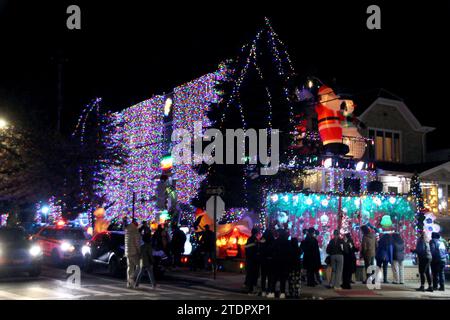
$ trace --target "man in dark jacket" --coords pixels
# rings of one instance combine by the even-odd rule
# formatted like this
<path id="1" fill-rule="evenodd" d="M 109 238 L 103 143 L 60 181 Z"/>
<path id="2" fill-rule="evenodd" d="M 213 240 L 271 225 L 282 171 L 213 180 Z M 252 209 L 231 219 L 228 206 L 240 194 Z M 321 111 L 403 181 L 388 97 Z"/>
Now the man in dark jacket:
<path id="1" fill-rule="evenodd" d="M 181 257 L 184 252 L 184 248 L 186 240 L 186 234 L 181 230 L 180 229 L 176 223 L 172 227 L 172 233 L 171 248 L 173 256 L 173 262 L 174 266 L 181 266 Z"/>
<path id="2" fill-rule="evenodd" d="M 214 260 L 214 250 L 216 250 L 215 237 L 215 236 L 214 232 L 210 230 L 210 226 L 205 224 L 204 229 L 205 229 L 202 233 L 200 240 L 200 245 L 201 249 L 199 249 L 203 252 L 204 256 L 204 265 L 205 269 L 208 269 L 208 261 L 211 261 L 211 263 L 214 263 L 213 258 Z"/>
<path id="3" fill-rule="evenodd" d="M 330 254 L 330 262 L 332 270 L 330 285 L 330 287 L 336 290 L 340 290 L 341 289 L 343 273 L 343 265 L 344 261 L 343 259 L 344 247 L 344 243 L 339 234 L 339 230 L 334 230 L 333 235 L 333 239 L 331 239 L 327 247 L 326 251 L 329 256 Z"/>
<path id="4" fill-rule="evenodd" d="M 309 228 L 307 232 L 306 238 L 301 242 L 301 249 L 303 253 L 303 268 L 307 270 L 307 286 L 312 287 L 316 286 L 315 277 L 315 273 L 319 271 L 321 266 L 320 252 L 318 242 L 314 236 L 315 232 L 315 228 Z"/>
<path id="5" fill-rule="evenodd" d="M 444 287 L 445 279 L 444 269 L 447 262 L 447 251 L 444 243 L 440 239 L 440 233 L 433 232 L 431 237 L 430 246 L 431 255 L 432 255 L 431 267 L 433 278 L 433 290 L 438 290 L 438 283 L 439 285 L 439 291 L 445 291 L 445 285 Z"/>
<path id="6" fill-rule="evenodd" d="M 344 255 L 343 274 L 343 280 L 342 289 L 351 289 L 352 276 L 355 271 L 356 273 L 356 259 L 355 252 L 358 251 L 354 244 L 353 240 L 350 233 L 346 233 L 344 237 L 344 252 L 343 257 Z"/>
<path id="7" fill-rule="evenodd" d="M 378 240 L 378 245 L 376 255 L 376 259 L 378 270 L 382 268 L 383 272 L 383 283 L 388 283 L 387 277 L 388 271 L 388 264 L 392 265 L 393 261 L 393 248 L 392 237 L 390 233 L 386 233 L 381 236 L 379 242 Z"/>
<path id="8" fill-rule="evenodd" d="M 425 276 L 428 283 L 428 287 L 427 291 L 433 292 L 432 281 L 431 283 L 430 266 L 432 258 L 429 242 L 425 240 L 425 234 L 423 230 L 416 244 L 416 249 L 412 252 L 417 255 L 421 286 L 415 290 L 424 292 L 425 291 L 424 287 L 425 283 Z"/>
<path id="9" fill-rule="evenodd" d="M 261 296 L 265 297 L 267 294 L 270 286 L 272 282 L 273 274 L 273 257 L 274 239 L 272 231 L 270 229 L 266 229 L 260 242 L 261 246 L 260 245 L 261 251 Z"/>
<path id="10" fill-rule="evenodd" d="M 275 290 L 276 284 L 279 280 L 280 284 L 280 299 L 284 299 L 286 296 L 286 283 L 288 279 L 289 273 L 289 263 L 293 260 L 292 256 L 293 252 L 292 247 L 288 239 L 288 233 L 284 229 L 278 230 L 278 238 L 274 241 L 273 256 L 273 265 L 274 277 L 271 284 L 270 292 L 267 297 L 272 298 L 274 297 Z"/>
<path id="11" fill-rule="evenodd" d="M 251 236 L 249 237 L 245 246 L 246 264 L 246 273 L 245 284 L 247 288 L 250 295 L 256 294 L 255 289 L 259 277 L 259 273 L 261 258 L 261 250 L 260 246 L 261 234 L 257 228 L 253 228 L 251 232 Z"/>

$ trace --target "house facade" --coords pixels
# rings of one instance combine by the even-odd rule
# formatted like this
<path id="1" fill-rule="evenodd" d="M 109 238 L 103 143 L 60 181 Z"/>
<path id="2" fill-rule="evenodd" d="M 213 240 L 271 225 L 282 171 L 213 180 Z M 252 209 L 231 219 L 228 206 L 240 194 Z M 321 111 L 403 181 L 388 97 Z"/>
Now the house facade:
<path id="1" fill-rule="evenodd" d="M 383 184 L 383 192 L 389 192 L 408 193 L 410 189 L 410 179 L 416 171 L 421 178 L 425 207 L 439 218 L 450 217 L 450 161 L 444 157 L 437 159 L 435 155 L 429 155 L 427 151 L 426 138 L 427 133 L 432 132 L 434 128 L 422 125 L 409 109 L 406 104 L 402 101 L 378 97 L 358 118 L 367 126 L 360 132 L 366 137 L 373 139 L 373 143 L 368 152 L 369 159 L 375 162 L 378 169 L 378 178 Z M 432 162 L 429 160 L 439 160 Z"/>

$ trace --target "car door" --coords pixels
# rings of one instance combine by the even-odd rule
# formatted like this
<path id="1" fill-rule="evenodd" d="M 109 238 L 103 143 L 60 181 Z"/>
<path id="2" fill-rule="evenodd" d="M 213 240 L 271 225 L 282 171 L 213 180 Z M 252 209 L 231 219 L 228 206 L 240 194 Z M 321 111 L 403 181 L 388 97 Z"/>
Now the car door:
<path id="1" fill-rule="evenodd" d="M 94 261 L 102 263 L 106 263 L 108 262 L 109 252 L 110 242 L 110 238 L 109 234 L 105 233 L 101 233 L 103 234 L 99 234 L 93 239 L 91 251 L 93 252 L 92 257 Z"/>

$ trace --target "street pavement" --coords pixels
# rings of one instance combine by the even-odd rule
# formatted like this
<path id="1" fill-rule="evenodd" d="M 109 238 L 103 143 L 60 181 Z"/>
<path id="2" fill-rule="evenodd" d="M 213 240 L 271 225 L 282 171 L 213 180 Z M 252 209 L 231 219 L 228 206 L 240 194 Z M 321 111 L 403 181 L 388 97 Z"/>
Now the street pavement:
<path id="1" fill-rule="evenodd" d="M 76 287 L 66 282 L 68 275 L 65 269 L 59 269 L 51 267 L 45 267 L 41 275 L 36 278 L 30 278 L 25 275 L 23 276 L 18 275 L 0 278 L 0 300 L 114 300 L 118 299 L 133 300 L 189 300 L 200 299 L 204 300 L 245 299 L 249 299 L 248 295 L 223 290 L 205 287 L 194 282 L 184 281 L 179 279 L 175 280 L 170 278 L 161 280 L 158 284 L 156 289 L 151 289 L 146 277 L 138 289 L 132 289 L 126 288 L 126 282 L 124 278 L 115 278 L 103 273 L 87 274 L 82 272 L 80 286 Z"/>
<path id="2" fill-rule="evenodd" d="M 124 278 L 115 278 L 103 273 L 86 274 L 81 272 L 81 282 L 79 287 L 72 286 L 66 282 L 68 275 L 65 269 L 49 267 L 45 267 L 41 276 L 34 278 L 23 276 L 4 277 L 0 278 L 0 300 L 138 300 L 246 300 L 255 299 L 260 300 L 269 300 L 258 296 L 250 296 L 245 293 L 242 286 L 245 278 L 244 274 L 224 272 L 219 272 L 214 280 L 211 272 L 193 272 L 186 269 L 169 270 L 163 279 L 159 281 L 156 289 L 151 289 L 147 279 L 136 289 L 130 289 L 126 287 Z M 305 300 L 399 299 L 450 299 L 450 289 L 443 292 L 437 291 L 432 293 L 415 292 L 418 282 L 409 282 L 404 285 L 382 284 L 380 290 L 371 290 L 361 283 L 354 284 L 352 290 L 336 290 L 328 289 L 323 285 L 312 288 L 303 286 L 300 299 Z"/>

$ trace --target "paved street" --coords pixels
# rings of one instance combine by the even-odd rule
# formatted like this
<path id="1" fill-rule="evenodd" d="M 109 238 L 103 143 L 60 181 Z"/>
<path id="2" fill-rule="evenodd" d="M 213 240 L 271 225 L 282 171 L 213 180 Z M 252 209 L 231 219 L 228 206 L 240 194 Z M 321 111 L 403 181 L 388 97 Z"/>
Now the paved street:
<path id="1" fill-rule="evenodd" d="M 193 272 L 182 269 L 171 271 L 158 283 L 158 287 L 154 290 L 150 288 L 146 280 L 138 289 L 128 289 L 125 285 L 125 279 L 115 278 L 103 273 L 88 274 L 81 273 L 81 287 L 70 287 L 66 282 L 67 275 L 64 269 L 45 267 L 41 276 L 37 278 L 29 278 L 25 276 L 4 277 L 0 279 L 0 299 L 7 300 L 112 300 L 120 299 L 145 300 L 244 300 L 255 299 L 268 300 L 265 298 L 249 296 L 243 292 L 242 287 L 244 280 L 245 274 L 220 272 L 215 281 L 210 272 Z M 443 292 L 415 292 L 418 282 L 410 281 L 405 286 L 389 284 L 382 284 L 381 290 L 370 290 L 360 283 L 354 284 L 352 290 L 341 290 L 337 291 L 328 289 L 323 286 L 318 286 L 314 288 L 303 287 L 300 299 L 307 300 L 388 299 L 450 299 L 450 289 Z M 446 284 L 448 289 L 450 284 Z"/>
<path id="2" fill-rule="evenodd" d="M 160 282 L 155 290 L 151 289 L 146 281 L 137 289 L 128 289 L 125 285 L 125 279 L 115 278 L 109 276 L 105 274 L 90 274 L 82 273 L 81 278 L 81 286 L 77 288 L 70 287 L 66 283 L 67 274 L 64 269 L 60 269 L 45 267 L 41 276 L 37 278 L 29 278 L 25 276 L 4 277 L 0 279 L 0 299 L 13 300 L 54 300 L 67 299 L 71 300 L 82 299 L 133 299 L 156 300 L 169 300 L 180 299 L 184 300 L 199 299 L 211 299 L 215 300 L 228 299 L 249 299 L 247 295 L 221 290 L 206 287 L 195 282 L 168 279 Z"/>

